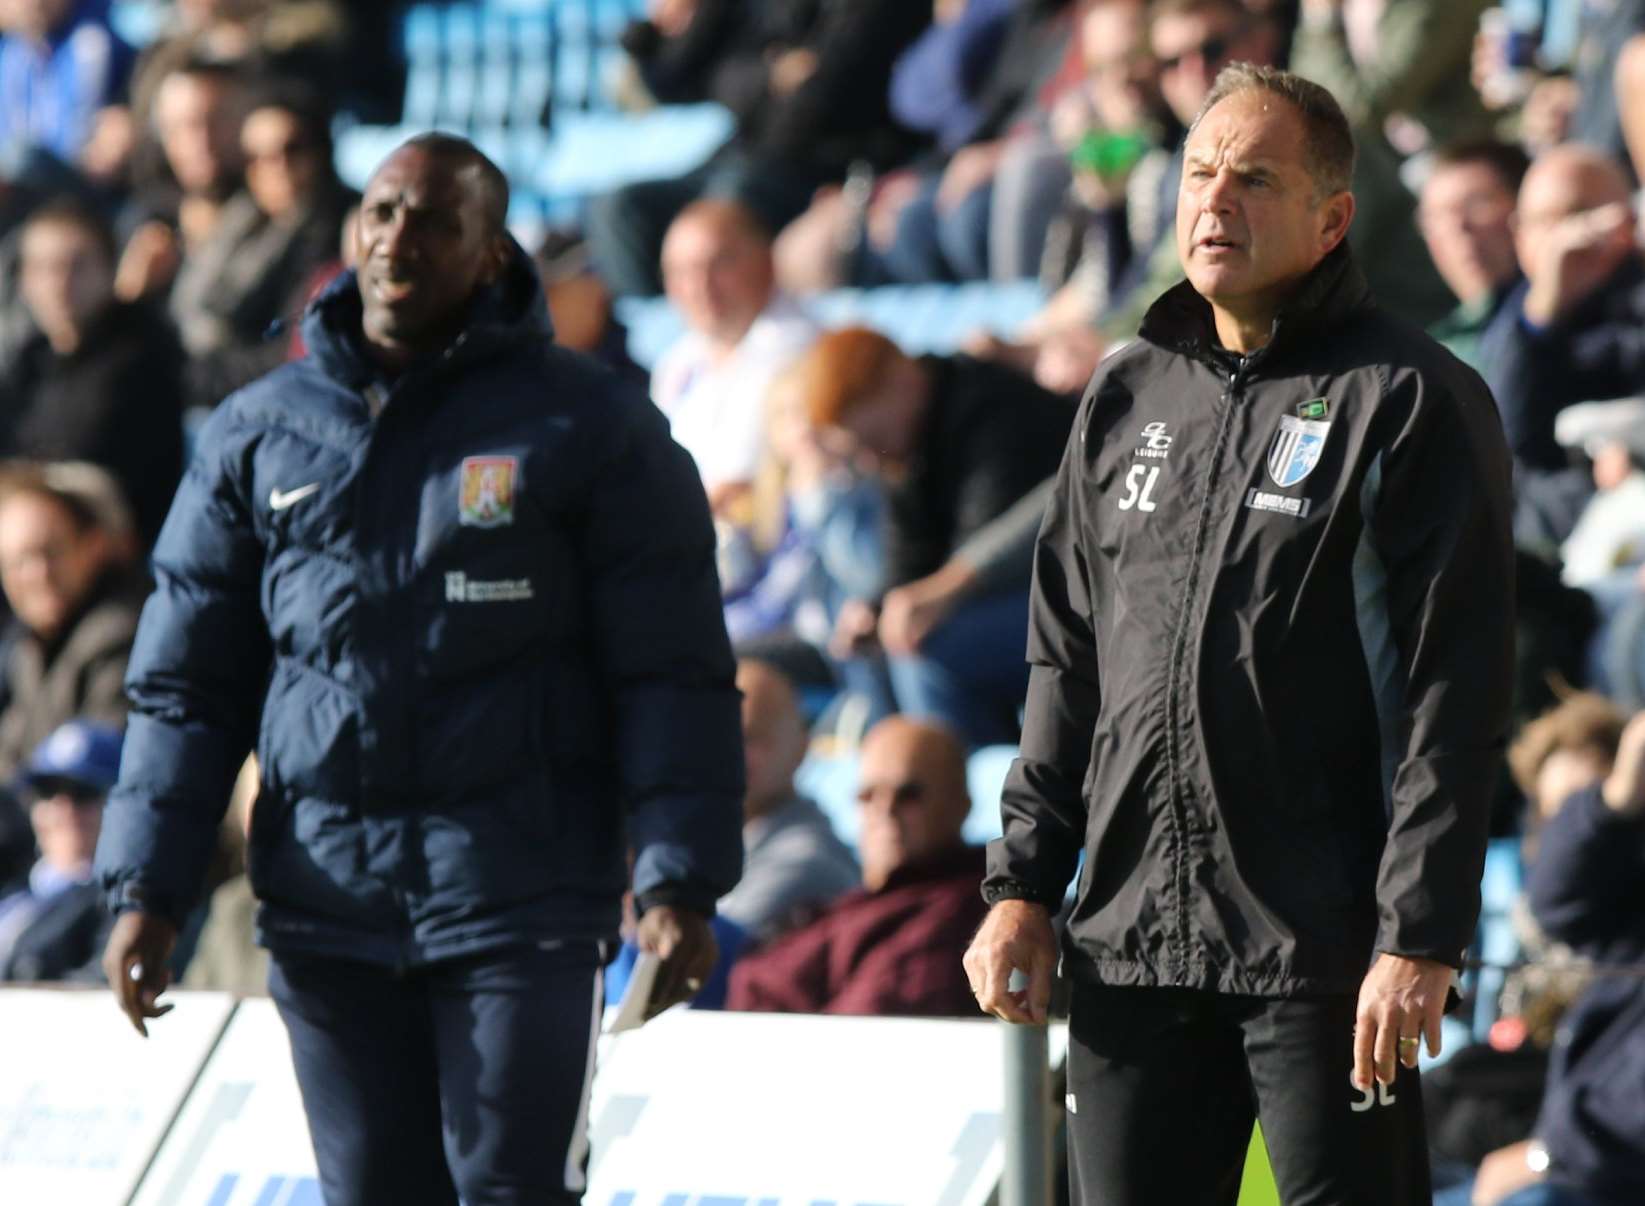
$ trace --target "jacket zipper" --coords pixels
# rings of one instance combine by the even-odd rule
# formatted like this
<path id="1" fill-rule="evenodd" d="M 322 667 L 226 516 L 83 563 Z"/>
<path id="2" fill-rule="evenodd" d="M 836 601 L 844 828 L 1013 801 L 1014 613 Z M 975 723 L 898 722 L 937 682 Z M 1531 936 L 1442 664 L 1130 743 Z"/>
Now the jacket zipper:
<path id="1" fill-rule="evenodd" d="M 1189 903 L 1191 899 L 1189 844 L 1190 826 L 1189 790 L 1181 768 L 1182 732 L 1182 677 L 1195 614 L 1195 605 L 1213 501 L 1237 402 L 1251 358 L 1245 356 L 1229 374 L 1220 400 L 1221 412 L 1204 482 L 1176 630 L 1167 667 L 1166 721 L 1169 792 L 1177 838 L 1173 861 L 1173 887 L 1176 897 L 1175 943 L 1181 973 L 1186 976 L 1190 953 Z"/>

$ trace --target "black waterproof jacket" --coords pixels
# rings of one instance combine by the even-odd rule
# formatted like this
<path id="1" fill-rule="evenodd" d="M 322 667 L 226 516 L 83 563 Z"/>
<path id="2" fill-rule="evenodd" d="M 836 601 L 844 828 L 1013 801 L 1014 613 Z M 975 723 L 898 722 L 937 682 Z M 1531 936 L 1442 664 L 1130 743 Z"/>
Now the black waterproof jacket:
<path id="1" fill-rule="evenodd" d="M 1480 378 L 1419 330 L 1376 309 L 1346 249 L 1338 249 L 1304 283 L 1263 349 L 1241 359 L 1217 348 L 1208 305 L 1184 283 L 1151 308 L 1139 339 L 1104 362 L 1085 396 L 1038 542 L 1029 641 L 1032 673 L 1021 752 L 1002 795 L 1004 836 L 992 844 L 986 894 L 1060 901 L 1082 851 L 1085 856 L 1065 943 L 1065 967 L 1072 975 L 1115 985 L 1159 985 L 1268 996 L 1355 991 L 1376 950 L 1458 963 L 1475 927 L 1491 786 L 1508 725 L 1513 622 L 1509 463 L 1496 410 Z"/>

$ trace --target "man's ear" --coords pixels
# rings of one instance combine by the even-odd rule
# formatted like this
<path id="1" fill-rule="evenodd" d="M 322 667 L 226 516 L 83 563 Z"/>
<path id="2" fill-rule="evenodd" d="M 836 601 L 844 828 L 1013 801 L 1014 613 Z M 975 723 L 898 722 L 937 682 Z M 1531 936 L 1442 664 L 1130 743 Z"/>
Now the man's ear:
<path id="1" fill-rule="evenodd" d="M 1329 254 L 1346 236 L 1356 210 L 1355 198 L 1351 192 L 1343 190 L 1326 199 L 1321 208 L 1322 220 L 1320 238 L 1322 254 Z"/>
<path id="2" fill-rule="evenodd" d="M 488 285 L 495 283 L 505 272 L 511 253 L 511 240 L 506 232 L 500 232 L 491 239 L 486 252 L 486 262 L 481 275 L 481 284 Z"/>

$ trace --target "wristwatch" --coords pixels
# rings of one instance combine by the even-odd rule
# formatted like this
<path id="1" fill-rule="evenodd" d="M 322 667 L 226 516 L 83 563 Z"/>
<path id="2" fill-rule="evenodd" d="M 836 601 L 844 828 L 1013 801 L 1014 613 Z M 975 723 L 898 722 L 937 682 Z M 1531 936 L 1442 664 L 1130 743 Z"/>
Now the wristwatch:
<path id="1" fill-rule="evenodd" d="M 1023 881 L 1008 879 L 997 879 L 986 882 L 982 890 L 983 899 L 990 907 L 1004 900 L 1025 900 L 1042 906 L 1055 913 L 1061 901 L 1049 899 L 1041 892 Z"/>
<path id="2" fill-rule="evenodd" d="M 1551 1159 L 1547 1148 L 1540 1140 L 1532 1139 L 1527 1146 L 1525 1154 L 1525 1162 L 1529 1170 L 1540 1175 L 1545 1174 L 1550 1167 Z"/>

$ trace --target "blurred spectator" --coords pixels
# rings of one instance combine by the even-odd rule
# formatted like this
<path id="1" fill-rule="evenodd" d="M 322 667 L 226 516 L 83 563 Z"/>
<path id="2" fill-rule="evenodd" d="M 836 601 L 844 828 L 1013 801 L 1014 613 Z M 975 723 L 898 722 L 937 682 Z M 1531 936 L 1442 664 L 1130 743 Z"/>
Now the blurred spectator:
<path id="1" fill-rule="evenodd" d="M 48 152 L 35 148 L 0 148 L 0 362 L 8 361 L 20 346 L 35 335 L 35 326 L 18 294 L 18 261 L 21 227 L 31 213 L 47 201 L 73 199 L 90 200 L 91 191 L 84 178 Z"/>
<path id="2" fill-rule="evenodd" d="M 1571 405 L 1557 416 L 1555 431 L 1559 443 L 1591 461 L 1594 494 L 1560 549 L 1563 582 L 1583 588 L 1595 602 L 1600 619 L 1589 647 L 1588 681 L 1630 711 L 1645 709 L 1645 400 L 1635 398 Z"/>
<path id="3" fill-rule="evenodd" d="M 1080 24 L 1080 37 L 1086 77 L 1084 90 L 1060 103 L 1052 118 L 1053 132 L 1072 165 L 1072 183 L 1062 209 L 1048 232 L 1039 278 L 1056 291 L 1044 308 L 1007 342 L 983 332 L 970 336 L 966 350 L 1015 365 L 1055 392 L 1072 393 L 1084 388 L 1103 346 L 1094 324 L 1125 287 L 1128 272 L 1154 248 L 1174 211 L 1176 180 L 1181 168 L 1171 154 L 1181 132 L 1172 113 L 1160 113 L 1159 68 L 1150 51 L 1145 7 L 1130 0 L 1110 0 L 1090 6 Z"/>
<path id="4" fill-rule="evenodd" d="M 107 474 L 89 464 L 21 465 L 0 478 L 0 582 L 13 615 L 13 633 L 6 647 L 3 671 L 7 698 L 0 716 L 0 781 L 10 780 L 27 754 L 57 726 L 76 716 L 113 724 L 122 723 L 129 706 L 122 687 L 126 663 L 146 585 L 133 563 L 134 533 L 117 488 Z"/>
<path id="5" fill-rule="evenodd" d="M 1475 369 L 1483 369 L 1478 346 L 1485 332 L 1508 308 L 1504 305 L 1522 279 L 1514 247 L 1513 215 L 1519 188 L 1530 162 L 1523 150 L 1513 144 L 1489 141 L 1456 144 L 1435 153 L 1420 193 L 1417 217 L 1431 260 L 1459 304 L 1452 313 L 1431 326 L 1428 332 Z"/>
<path id="6" fill-rule="evenodd" d="M 1526 280 L 1507 304 L 1512 318 L 1495 324 L 1479 350 L 1518 467 L 1516 533 L 1521 542 L 1557 544 L 1569 534 L 1593 489 L 1586 473 L 1572 469 L 1554 437 L 1555 416 L 1571 403 L 1620 397 L 1645 388 L 1645 263 L 1635 245 L 1629 182 L 1619 166 L 1599 151 L 1572 144 L 1549 150 L 1532 165 L 1518 194 L 1515 249 Z"/>
<path id="7" fill-rule="evenodd" d="M 821 438 L 880 475 L 887 491 L 885 598 L 852 600 L 839 612 L 833 646 L 837 657 L 863 656 L 883 647 L 900 709 L 940 719 L 974 745 L 1013 741 L 1026 684 L 1027 578 L 982 597 L 967 598 L 959 588 L 966 572 L 952 561 L 957 548 L 1053 474 L 1063 454 L 1074 407 L 1012 370 L 963 356 L 910 358 L 884 336 L 860 327 L 827 333 L 800 363 L 809 414 Z"/>
<path id="8" fill-rule="evenodd" d="M 140 148 L 134 167 L 134 194 L 126 224 L 132 228 L 122 253 L 116 280 L 117 291 L 126 301 L 165 293 L 170 289 L 183 256 L 204 245 L 216 227 L 224 206 L 241 184 L 240 120 L 243 113 L 241 87 L 232 70 L 193 60 L 167 73 L 157 86 L 153 107 L 154 145 Z"/>
<path id="9" fill-rule="evenodd" d="M 649 383 L 646 371 L 633 361 L 628 351 L 628 330 L 615 316 L 611 291 L 594 271 L 585 240 L 579 235 L 561 231 L 550 231 L 533 255 L 545 295 L 556 343 L 591 356 L 628 382 L 643 387 Z"/>
<path id="10" fill-rule="evenodd" d="M 1302 19 L 1292 46 L 1290 69 L 1327 87 L 1342 105 L 1354 131 L 1357 152 L 1353 185 L 1357 205 L 1349 240 L 1379 303 L 1421 324 L 1439 319 L 1450 305 L 1442 284 L 1424 251 L 1412 220 L 1416 201 L 1401 177 L 1401 166 L 1410 155 L 1452 142 L 1488 135 L 1489 119 L 1467 77 L 1479 16 L 1489 0 L 1302 0 Z"/>
<path id="11" fill-rule="evenodd" d="M 1487 1043 L 1463 1047 L 1439 1067 L 1424 1071 L 1422 1091 L 1437 1184 L 1446 1185 L 1471 1178 L 1473 1169 L 1496 1149 L 1519 1141 L 1533 1126 L 1545 1087 L 1548 1057 L 1564 1013 L 1592 980 L 1588 961 L 1542 932 L 1522 894 L 1512 904 L 1509 920 L 1518 943 L 1513 960 L 1521 965 L 1508 972 L 1497 999 L 1497 1017 Z M 1625 718 L 1609 701 L 1590 692 L 1575 692 L 1525 725 L 1508 750 L 1513 779 L 1528 801 L 1522 850 L 1525 863 L 1534 862 L 1538 833 L 1570 796 L 1603 780 L 1613 766 Z"/>
<path id="12" fill-rule="evenodd" d="M 338 180 L 334 171 L 329 116 L 317 97 L 294 84 L 273 85 L 251 101 L 240 129 L 246 187 L 224 205 L 205 241 L 186 249 L 168 300 L 188 358 L 185 395 L 189 406 L 205 408 L 284 361 L 284 342 L 271 338 L 271 325 L 301 313 L 315 268 L 334 260 L 338 229 L 355 198 Z"/>
<path id="13" fill-rule="evenodd" d="M 19 776 L 18 789 L 26 804 L 38 854 L 24 881 L 0 888 L 0 981 L 43 982 L 70 980 L 100 981 L 99 959 L 111 921 L 93 877 L 93 860 L 106 797 L 117 778 L 122 738 L 119 729 L 75 719 L 59 726 L 34 750 Z"/>
<path id="14" fill-rule="evenodd" d="M 345 15 L 344 6 L 334 0 L 179 0 L 169 7 L 168 22 L 138 59 L 131 86 L 132 113 L 139 124 L 148 122 L 158 87 L 168 75 L 190 61 L 216 64 L 246 76 L 264 74 L 294 77 L 335 91 L 356 88 L 353 76 L 360 73 L 363 65 L 352 53 L 359 48 L 351 45 L 349 80 L 338 80 L 336 70 L 346 35 L 367 9 L 395 7 L 388 5 L 353 5 L 356 12 Z"/>
<path id="15" fill-rule="evenodd" d="M 1537 859 L 1529 870 L 1528 893 L 1533 914 L 1546 933 L 1600 964 L 1593 983 L 1562 1020 L 1551 1056 L 1547 1085 L 1532 1137 L 1487 1155 L 1473 1184 L 1435 1198 L 1443 1206 L 1608 1206 L 1645 1200 L 1645 980 L 1632 972 L 1645 958 L 1645 716 L 1635 716 L 1623 733 L 1614 766 L 1600 783 L 1572 793 L 1542 830 Z M 1618 965 L 1620 974 L 1605 974 L 1605 964 Z"/>
<path id="16" fill-rule="evenodd" d="M 1043 231 L 1069 178 L 1066 160 L 1057 155 L 1041 161 L 1040 169 L 1050 173 L 1050 184 L 1037 199 L 1031 186 L 1013 196 L 1018 213 L 995 214 L 995 177 L 1009 147 L 1018 139 L 1033 138 L 1039 121 L 1080 75 L 1070 0 L 1021 0 L 1012 7 L 994 59 L 972 100 L 975 120 L 960 146 L 943 145 L 944 157 L 920 170 L 918 184 L 895 218 L 895 235 L 876 257 L 871 279 L 882 275 L 904 283 L 986 279 L 989 275 L 989 241 L 992 228 L 1029 228 L 1037 234 L 1031 251 L 1023 258 L 1036 263 Z M 923 61 L 902 60 L 893 76 L 892 113 L 911 125 L 920 122 L 931 132 L 940 134 L 943 128 L 923 106 L 908 104 L 909 98 L 928 94 Z"/>
<path id="17" fill-rule="evenodd" d="M 884 166 L 904 158 L 911 140 L 892 124 L 888 110 L 888 86 L 893 61 L 929 21 L 930 10 L 922 0 L 835 0 L 828 2 L 758 5 L 750 32 L 716 69 L 712 95 L 732 109 L 737 121 L 736 135 L 702 166 L 678 178 L 636 183 L 594 201 L 586 226 L 601 274 L 620 295 L 657 293 L 659 249 L 673 217 L 694 200 L 704 196 L 733 197 L 754 210 L 768 231 L 777 231 L 805 208 L 818 185 L 843 179 L 850 164 L 860 159 Z"/>
<path id="18" fill-rule="evenodd" d="M 649 102 L 667 104 L 693 103 L 710 99 L 714 72 L 739 40 L 748 33 L 752 19 L 745 0 L 649 0 L 644 18 L 631 22 L 619 37 Z"/>
<path id="19" fill-rule="evenodd" d="M 742 692 L 742 722 L 747 789 L 744 799 L 744 870 L 737 887 L 718 901 L 718 912 L 739 925 L 756 941 L 775 937 L 802 913 L 812 914 L 861 882 L 856 859 L 835 833 L 829 821 L 814 802 L 797 794 L 793 778 L 806 752 L 808 733 L 794 687 L 780 671 L 762 662 L 744 659 L 738 664 L 737 685 Z"/>
<path id="20" fill-rule="evenodd" d="M 1134 338 L 1147 309 L 1158 296 L 1183 278 L 1173 230 L 1181 174 L 1183 145 L 1180 137 L 1158 180 L 1157 209 L 1152 246 L 1136 247 L 1120 279 L 1112 284 L 1106 310 L 1095 317 L 1095 331 L 1081 314 L 1062 322 L 1055 312 L 1037 317 L 1018 335 L 1016 344 L 995 344 L 984 339 L 976 342 L 977 351 L 1031 367 L 1037 381 L 1062 393 L 1082 386 L 1093 374 L 1101 354 L 1113 343 Z M 1156 0 L 1149 8 L 1149 45 L 1158 67 L 1160 93 L 1182 131 L 1193 121 L 1218 72 L 1229 62 L 1242 61 L 1267 65 L 1277 63 L 1281 47 L 1274 23 L 1233 0 Z"/>
<path id="21" fill-rule="evenodd" d="M 761 458 L 765 435 L 764 403 L 773 379 L 814 341 L 820 328 L 797 305 L 776 291 L 769 238 L 752 210 L 730 200 L 707 199 L 688 205 L 670 225 L 661 255 L 668 296 L 683 318 L 688 332 L 658 360 L 652 376 L 652 399 L 669 419 L 675 440 L 693 455 L 717 516 L 749 490 Z"/>
<path id="22" fill-rule="evenodd" d="M 985 911 L 981 901 L 982 849 L 964 844 L 960 832 L 969 810 L 964 750 L 954 736 L 934 725 L 894 716 L 873 727 L 862 745 L 859 781 L 861 888 L 835 902 L 816 921 L 757 950 L 745 951 L 733 969 L 727 1007 L 734 1010 L 872 1015 L 964 1015 L 975 1008 L 959 958 Z"/>
<path id="23" fill-rule="evenodd" d="M 110 169 L 123 164 L 130 149 L 129 124 L 119 121 L 120 129 L 99 130 L 100 123 L 110 120 L 108 110 L 122 100 L 134 53 L 108 26 L 106 5 L 97 0 L 10 0 L 0 47 L 0 146 L 19 144 L 43 147 L 66 163 L 77 164 L 99 135 L 119 145 L 98 148 L 93 160 L 99 175 L 112 175 Z"/>
<path id="24" fill-rule="evenodd" d="M 882 592 L 884 493 L 878 480 L 823 446 L 810 425 L 804 377 L 793 364 L 774 380 L 766 401 L 767 454 L 756 476 L 747 527 L 720 522 L 720 556 L 727 628 L 738 654 L 773 664 L 793 681 L 827 689 L 837 685 L 837 673 L 824 654 L 842 602 L 853 597 L 877 597 Z M 889 689 L 875 680 L 872 686 L 885 714 L 890 712 Z"/>
<path id="25" fill-rule="evenodd" d="M 1631 151 L 1624 130 L 1624 122 L 1636 124 L 1637 109 L 1627 113 L 1619 102 L 1619 92 L 1624 101 L 1638 95 L 1643 67 L 1641 44 L 1635 36 L 1645 31 L 1645 0 L 1582 0 L 1578 44 L 1572 62 L 1572 75 L 1579 95 L 1570 123 L 1568 137 L 1623 162 Z"/>
<path id="26" fill-rule="evenodd" d="M 20 291 L 38 334 L 15 354 L 0 361 L 0 455 L 55 461 L 90 461 L 113 473 L 131 504 L 144 546 L 152 545 L 181 475 L 183 458 L 181 411 L 182 356 L 172 329 L 142 305 L 118 300 L 114 291 L 115 253 L 112 232 L 103 217 L 75 202 L 57 202 L 38 209 L 25 224 L 21 241 Z"/>

